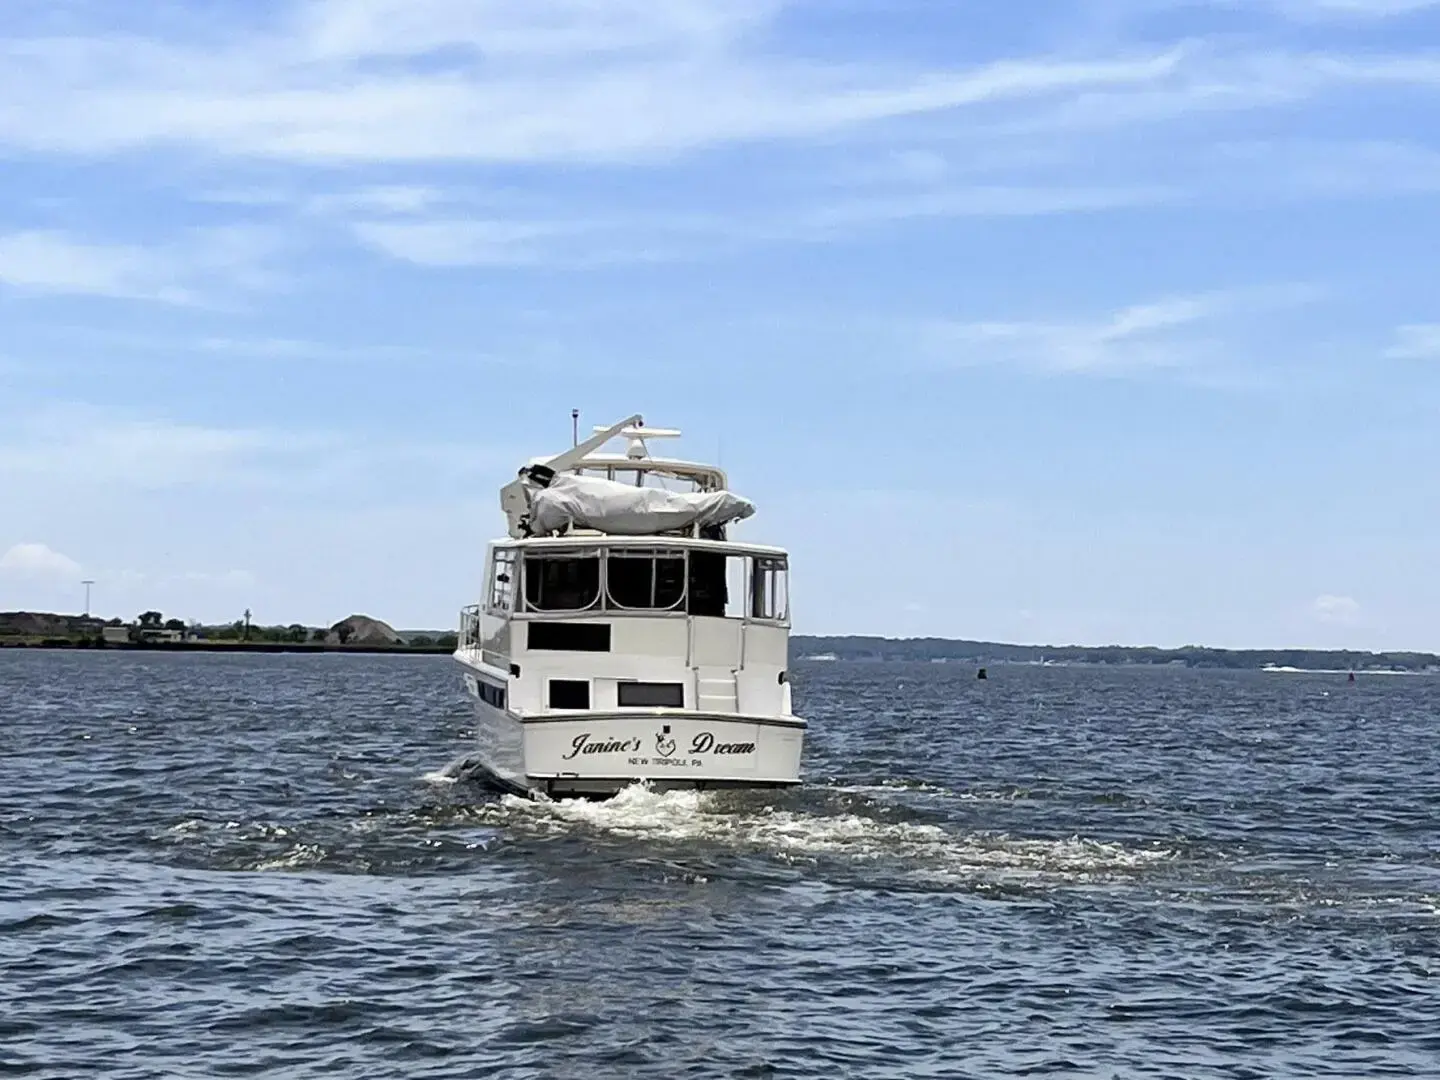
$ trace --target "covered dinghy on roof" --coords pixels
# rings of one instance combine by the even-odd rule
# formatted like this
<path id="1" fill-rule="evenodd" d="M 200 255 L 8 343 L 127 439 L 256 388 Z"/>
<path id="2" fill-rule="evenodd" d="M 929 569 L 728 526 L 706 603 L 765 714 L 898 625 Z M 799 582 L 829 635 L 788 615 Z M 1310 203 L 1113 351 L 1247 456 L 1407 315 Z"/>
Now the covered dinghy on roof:
<path id="1" fill-rule="evenodd" d="M 558 532 L 568 525 L 615 535 L 652 535 L 691 527 L 719 525 L 751 516 L 756 511 L 752 502 L 727 491 L 681 493 L 630 485 L 603 478 L 568 474 L 555 474 L 544 489 L 534 493 L 530 504 L 529 523 L 532 534 L 545 535 Z"/>

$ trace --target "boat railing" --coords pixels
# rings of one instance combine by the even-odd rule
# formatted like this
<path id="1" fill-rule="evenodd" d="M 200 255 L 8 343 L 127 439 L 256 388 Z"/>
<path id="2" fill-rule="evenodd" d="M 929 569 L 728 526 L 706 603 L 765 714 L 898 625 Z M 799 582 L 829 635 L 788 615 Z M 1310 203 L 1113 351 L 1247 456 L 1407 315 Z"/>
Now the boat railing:
<path id="1" fill-rule="evenodd" d="M 477 648 L 481 639 L 480 625 L 480 604 L 465 606 L 461 611 L 458 639 L 459 648 L 464 649 Z"/>

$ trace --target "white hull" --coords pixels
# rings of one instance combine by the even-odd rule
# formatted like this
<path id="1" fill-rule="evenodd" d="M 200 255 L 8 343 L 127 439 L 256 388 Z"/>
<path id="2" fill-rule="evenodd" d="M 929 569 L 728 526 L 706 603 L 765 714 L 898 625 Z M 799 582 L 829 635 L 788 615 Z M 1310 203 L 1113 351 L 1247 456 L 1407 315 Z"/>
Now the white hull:
<path id="1" fill-rule="evenodd" d="M 785 787 L 797 785 L 806 723 L 797 717 L 752 716 L 681 709 L 634 709 L 594 710 L 522 716 L 482 700 L 472 692 L 479 766 L 497 786 L 514 792 L 554 797 L 611 795 L 632 784 L 643 781 L 660 790 L 741 787 Z"/>

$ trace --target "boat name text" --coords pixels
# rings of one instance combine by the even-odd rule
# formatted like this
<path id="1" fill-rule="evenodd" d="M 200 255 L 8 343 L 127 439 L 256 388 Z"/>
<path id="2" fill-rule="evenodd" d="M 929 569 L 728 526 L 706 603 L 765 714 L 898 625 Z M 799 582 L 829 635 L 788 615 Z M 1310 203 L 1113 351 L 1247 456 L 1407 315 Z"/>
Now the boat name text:
<path id="1" fill-rule="evenodd" d="M 583 732 L 571 739 L 570 750 L 562 756 L 562 760 L 571 760 L 577 757 L 599 754 L 631 754 L 642 749 L 642 740 L 638 738 L 616 739 L 596 736 L 589 732 Z M 688 752 L 692 755 L 748 755 L 756 752 L 755 742 L 721 742 L 712 732 L 703 731 L 693 735 Z M 664 739 L 660 747 L 664 753 L 661 760 L 669 759 L 674 747 L 673 741 Z"/>
<path id="2" fill-rule="evenodd" d="M 581 755 L 621 753 L 632 753 L 641 749 L 642 743 L 640 739 L 634 738 L 619 740 L 602 738 L 598 739 L 587 732 L 578 735 L 571 741 L 571 750 L 563 756 L 561 760 L 569 760 Z"/>

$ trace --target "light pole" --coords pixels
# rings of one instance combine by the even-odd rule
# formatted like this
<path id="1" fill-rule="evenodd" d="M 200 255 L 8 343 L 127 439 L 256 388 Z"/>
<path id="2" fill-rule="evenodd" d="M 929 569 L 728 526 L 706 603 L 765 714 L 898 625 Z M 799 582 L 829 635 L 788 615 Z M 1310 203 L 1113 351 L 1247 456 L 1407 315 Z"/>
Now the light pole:
<path id="1" fill-rule="evenodd" d="M 80 582 L 85 588 L 85 604 L 84 617 L 88 618 L 90 614 L 91 596 L 91 587 L 95 584 L 94 580 L 87 579 Z"/>

